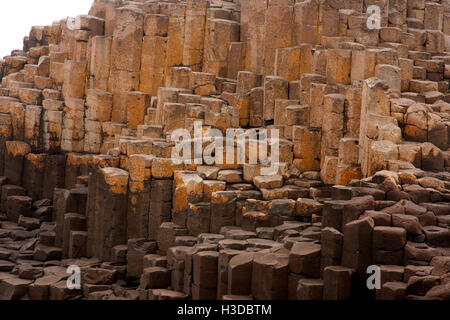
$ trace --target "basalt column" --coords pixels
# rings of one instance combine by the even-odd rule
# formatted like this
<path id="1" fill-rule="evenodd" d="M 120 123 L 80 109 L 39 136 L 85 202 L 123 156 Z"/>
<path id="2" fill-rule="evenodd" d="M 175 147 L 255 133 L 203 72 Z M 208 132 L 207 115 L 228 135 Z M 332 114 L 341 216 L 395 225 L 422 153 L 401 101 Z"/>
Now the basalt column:
<path id="1" fill-rule="evenodd" d="M 89 193 L 89 202 L 87 211 L 88 227 L 88 246 L 89 250 L 88 254 L 93 257 L 97 257 L 105 261 L 111 261 L 112 248 L 117 245 L 123 244 L 127 244 L 127 219 L 126 215 L 127 209 L 127 192 L 129 175 L 126 171 L 116 168 L 102 168 L 95 171 L 89 180 L 94 180 L 95 191 L 94 194 Z"/>

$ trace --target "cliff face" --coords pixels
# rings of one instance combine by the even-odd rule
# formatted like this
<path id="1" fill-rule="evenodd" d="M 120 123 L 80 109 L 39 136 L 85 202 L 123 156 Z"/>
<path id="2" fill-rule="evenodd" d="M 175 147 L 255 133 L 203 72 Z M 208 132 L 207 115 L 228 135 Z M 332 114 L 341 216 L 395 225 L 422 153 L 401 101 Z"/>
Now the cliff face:
<path id="1" fill-rule="evenodd" d="M 449 298 L 450 214 L 450 1 L 427 2 L 418 0 L 379 1 L 251 0 L 123 1 L 95 0 L 88 15 L 61 20 L 49 26 L 33 27 L 22 49 L 0 60 L 0 173 L 1 177 L 0 270 L 13 273 L 0 278 L 0 298 L 11 299 L 27 295 L 33 299 L 80 297 L 91 298 L 192 299 L 252 298 L 261 299 L 350 299 L 357 294 L 384 299 L 423 298 Z M 81 265 L 83 273 L 83 293 L 64 287 L 65 265 Z M 375 292 L 359 288 L 365 282 L 369 265 L 381 265 L 382 288 Z M 47 280 L 50 261 L 63 260 L 60 268 L 53 268 L 54 278 Z M 228 134 L 221 144 L 213 145 L 211 136 Z M 248 138 L 230 137 L 230 129 L 238 130 Z M 31 271 L 20 260 L 36 259 Z M 128 287 L 137 281 L 141 285 L 137 291 Z M 182 146 L 175 137 L 190 138 Z M 207 153 L 215 160 L 208 163 Z"/>

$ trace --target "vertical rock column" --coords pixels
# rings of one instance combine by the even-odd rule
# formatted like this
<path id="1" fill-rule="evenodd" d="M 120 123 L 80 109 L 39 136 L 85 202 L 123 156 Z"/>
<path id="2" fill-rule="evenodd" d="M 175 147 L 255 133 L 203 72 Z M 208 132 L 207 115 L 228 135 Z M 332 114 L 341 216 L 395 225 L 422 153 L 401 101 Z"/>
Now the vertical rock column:
<path id="1" fill-rule="evenodd" d="M 370 218 L 365 218 L 363 219 L 355 220 L 346 224 L 343 229 L 343 246 L 342 265 L 346 267 L 353 268 L 360 276 L 364 277 L 366 274 L 366 269 L 372 262 L 372 231 L 374 227 L 374 221 Z"/>
<path id="2" fill-rule="evenodd" d="M 64 66 L 65 70 L 64 81 L 62 93 L 65 101 L 66 107 L 63 111 L 59 109 L 53 110 L 44 110 L 44 119 L 47 114 L 52 114 L 55 119 L 53 126 L 58 126 L 57 117 L 61 117 L 59 125 L 61 128 L 52 135 L 53 139 L 60 138 L 60 141 L 54 142 L 50 147 L 57 148 L 60 144 L 63 151 L 84 152 L 83 142 L 84 136 L 84 122 L 85 110 L 84 105 L 85 85 L 87 73 L 87 61 L 66 61 Z M 44 130 L 44 143 L 46 139 L 47 130 Z"/>
<path id="3" fill-rule="evenodd" d="M 249 0 L 249 17 L 247 39 L 246 69 L 260 75 L 263 74 L 264 59 L 264 55 L 260 53 L 264 51 L 265 26 L 266 12 L 268 0 Z"/>
<path id="4" fill-rule="evenodd" d="M 54 190 L 53 199 L 53 208 L 52 213 L 53 217 L 53 221 L 56 221 L 55 238 L 55 246 L 62 248 L 63 242 L 64 219 L 64 215 L 66 214 L 68 207 L 68 200 L 70 196 L 70 191 L 66 189 L 58 188 Z"/>
<path id="5" fill-rule="evenodd" d="M 86 137 L 85 130 L 85 99 L 71 98 L 67 97 L 65 100 L 66 106 L 62 124 L 61 149 L 64 151 L 72 152 L 77 152 L 90 151 L 88 150 L 84 150 L 84 142 Z"/>
<path id="6" fill-rule="evenodd" d="M 126 96 L 125 92 L 139 89 L 139 79 L 141 64 L 142 42 L 144 31 L 144 12 L 136 7 L 126 6 L 116 10 L 115 25 L 111 49 L 111 66 L 108 87 L 108 91 L 113 93 L 113 98 L 112 121 L 122 123 L 126 123 Z"/>
<path id="7" fill-rule="evenodd" d="M 345 110 L 346 124 L 345 137 L 354 138 L 359 138 L 360 129 L 361 107 L 361 102 L 362 90 L 358 88 L 352 88 L 347 89 L 346 93 Z"/>
<path id="8" fill-rule="evenodd" d="M 60 86 L 63 84 L 64 80 L 64 67 L 65 61 L 68 57 L 67 53 L 63 52 L 51 52 L 50 55 L 50 76 L 54 81 L 56 85 Z"/>
<path id="9" fill-rule="evenodd" d="M 293 47 L 289 48 L 280 48 L 276 49 L 274 73 L 274 75 L 282 77 L 290 81 L 298 80 L 300 77 L 300 70 L 301 52 L 300 47 Z"/>
<path id="10" fill-rule="evenodd" d="M 240 39 L 242 42 L 246 42 L 248 37 L 249 24 L 250 14 L 250 0 L 241 0 L 241 5 L 240 26 Z"/>
<path id="11" fill-rule="evenodd" d="M 228 54 L 228 63 L 227 61 L 228 67 L 227 78 L 232 79 L 236 79 L 239 71 L 245 69 L 246 43 L 242 42 L 232 42 L 230 46 Z"/>
<path id="12" fill-rule="evenodd" d="M 443 26 L 444 8 L 442 5 L 437 3 L 427 2 L 426 4 L 425 2 L 424 19 L 424 29 L 431 30 L 435 30 L 442 31 Z"/>
<path id="13" fill-rule="evenodd" d="M 359 164 L 359 141 L 358 141 L 360 129 L 361 105 L 361 89 L 357 88 L 348 88 L 346 93 L 345 108 L 345 117 L 346 123 L 344 130 L 344 134 L 345 138 L 340 140 L 338 155 L 339 159 L 338 163 L 336 183 L 338 184 L 345 185 L 354 179 L 357 179 L 361 177 L 361 170 Z"/>
<path id="14" fill-rule="evenodd" d="M 253 262 L 252 275 L 252 295 L 259 300 L 282 300 L 287 299 L 289 266 L 289 256 L 285 254 L 260 253 L 255 255 Z"/>
<path id="15" fill-rule="evenodd" d="M 76 47 L 75 30 L 71 30 L 76 28 L 76 23 L 74 18 L 70 18 L 62 21 L 61 26 L 61 41 L 59 45 L 61 52 L 67 53 L 67 58 L 70 60 L 75 60 L 76 52 Z"/>
<path id="16" fill-rule="evenodd" d="M 323 299 L 326 300 L 347 300 L 353 297 L 353 286 L 355 275 L 355 270 L 353 269 L 341 266 L 330 266 L 325 268 L 323 275 L 324 282 Z"/>
<path id="17" fill-rule="evenodd" d="M 25 118 L 24 125 L 25 129 L 24 136 L 24 141 L 30 144 L 31 150 L 34 152 L 40 151 L 41 147 L 41 124 L 42 106 L 27 105 L 25 109 Z"/>
<path id="18" fill-rule="evenodd" d="M 204 251 L 198 253 L 193 256 L 193 275 L 192 296 L 193 300 L 215 300 L 217 297 L 217 281 L 218 259 L 218 252 L 210 251 Z"/>
<path id="19" fill-rule="evenodd" d="M 65 185 L 65 172 L 66 156 L 63 154 L 50 154 L 52 155 L 47 155 L 46 160 L 47 160 L 45 169 L 43 185 L 42 186 L 42 197 L 48 199 L 53 199 L 53 192 L 55 188 L 63 188 Z"/>
<path id="20" fill-rule="evenodd" d="M 101 155 L 99 156 L 94 156 L 89 166 L 88 181 L 88 195 L 86 211 L 87 223 L 88 236 L 87 249 L 87 256 L 92 257 L 99 250 L 96 248 L 94 248 L 96 232 L 96 228 L 99 224 L 99 216 L 96 212 L 96 206 L 98 186 L 98 176 L 100 168 L 113 167 L 119 167 L 119 159 L 111 156 L 105 156 Z"/>
<path id="21" fill-rule="evenodd" d="M 157 235 L 159 228 L 163 222 L 171 222 L 172 196 L 173 180 L 166 179 L 164 180 L 153 180 L 151 183 L 151 197 L 149 213 L 148 230 L 148 239 L 153 240 L 157 240 Z"/>
<path id="22" fill-rule="evenodd" d="M 182 3 L 168 3 L 168 13 L 169 19 L 167 31 L 167 42 L 166 59 L 165 64 L 166 68 L 165 72 L 166 78 L 170 76 L 170 69 L 173 67 L 182 65 L 183 61 L 183 51 L 185 32 L 185 18 L 186 4 Z"/>
<path id="23" fill-rule="evenodd" d="M 338 91 L 337 87 L 333 85 L 319 84 L 314 83 L 311 85 L 310 92 L 311 109 L 310 118 L 310 127 L 322 128 L 323 124 L 324 110 L 324 96 L 328 94 L 337 93 Z"/>
<path id="24" fill-rule="evenodd" d="M 209 1 L 203 0 L 188 0 L 187 3 L 186 14 L 185 33 L 183 53 L 183 65 L 190 67 L 194 71 L 201 71 L 203 60 L 205 34 L 206 14 L 209 3 Z"/>
<path id="25" fill-rule="evenodd" d="M 13 139 L 19 141 L 23 141 L 24 139 L 24 127 L 25 109 L 25 105 L 19 102 L 15 102 L 11 104 L 11 111 L 13 130 Z M 35 101 L 33 102 L 39 103 L 39 101 Z M 25 89 L 20 89 L 23 90 Z"/>
<path id="26" fill-rule="evenodd" d="M 339 143 L 338 160 L 338 165 L 336 175 L 336 184 L 346 185 L 355 179 L 361 179 L 361 172 L 360 168 L 358 164 L 359 154 L 359 149 L 358 140 L 353 138 L 342 138 Z"/>
<path id="27" fill-rule="evenodd" d="M 64 215 L 63 235 L 62 258 L 76 258 L 82 253 L 86 254 L 86 240 L 87 232 L 85 232 L 86 228 L 86 217 L 82 214 L 69 212 Z M 75 234 L 78 232 L 84 232 L 82 233 Z M 77 238 L 77 241 L 73 241 Z"/>
<path id="28" fill-rule="evenodd" d="M 93 36 L 100 35 L 104 35 L 105 20 L 97 17 L 86 15 L 80 15 L 75 18 L 75 30 L 73 31 L 75 34 L 75 45 L 74 60 L 86 60 L 88 55 L 88 40 Z"/>
<path id="29" fill-rule="evenodd" d="M 322 160 L 321 165 L 322 168 L 321 175 L 325 183 L 335 184 L 335 180 L 339 142 L 343 136 L 344 118 L 344 110 L 345 96 L 338 94 L 331 94 L 324 96 L 324 110 L 322 130 L 321 159 Z"/>
<path id="30" fill-rule="evenodd" d="M 288 4 L 292 1 L 279 1 L 275 2 L 269 1 L 265 17 L 264 42 L 264 75 L 272 75 L 274 72 L 276 49 L 290 47 L 292 43 L 292 30 L 293 6 Z"/>
<path id="31" fill-rule="evenodd" d="M 62 124 L 63 112 L 54 110 L 45 110 L 43 117 L 43 141 L 44 151 L 50 153 L 56 153 L 60 150 L 61 144 L 62 128 Z"/>
<path id="32" fill-rule="evenodd" d="M 222 77 L 226 77 L 228 73 L 228 53 L 231 43 L 239 41 L 239 22 L 220 19 L 212 19 L 208 20 L 205 41 L 205 51 L 203 67 L 203 72 L 215 74 L 217 76 Z"/>
<path id="33" fill-rule="evenodd" d="M 144 37 L 142 47 L 141 65 L 140 74 L 140 91 L 147 93 L 153 96 L 157 96 L 159 87 L 163 87 L 164 85 L 165 73 L 164 75 L 167 52 L 167 39 L 169 23 L 169 19 L 166 15 L 153 14 L 145 15 L 144 26 Z"/>
<path id="34" fill-rule="evenodd" d="M 69 190 L 58 188 L 54 190 L 53 197 L 53 220 L 56 221 L 55 240 L 55 246 L 59 247 L 64 249 L 64 255 L 67 256 L 70 250 L 71 245 L 70 238 L 72 231 L 83 231 L 86 227 L 86 220 L 85 216 L 87 204 L 88 188 L 77 188 Z"/>
<path id="35" fill-rule="evenodd" d="M 109 74 L 110 70 L 111 58 L 111 53 L 112 37 L 102 36 L 96 36 L 90 39 L 90 57 L 89 80 L 89 86 L 91 89 L 106 90 L 107 88 Z"/>
<path id="36" fill-rule="evenodd" d="M 309 128 L 305 126 L 293 126 L 293 131 L 294 153 L 295 158 L 294 160 L 294 164 L 296 168 L 303 172 L 308 171 L 316 171 L 320 170 L 320 156 L 321 136 L 321 132 L 320 128 Z"/>
<path id="37" fill-rule="evenodd" d="M 34 200 L 38 200 L 42 199 L 42 186 L 44 181 L 44 177 L 45 169 L 47 161 L 47 154 L 34 154 L 30 153 L 26 155 L 24 162 L 24 166 L 23 185 L 27 191 L 29 196 Z"/>
<path id="38" fill-rule="evenodd" d="M 80 176 L 88 176 L 88 162 L 92 160 L 92 155 L 85 155 L 77 153 L 68 153 L 66 162 L 65 181 L 65 188 L 74 188 L 77 183 L 77 178 Z"/>
<path id="39" fill-rule="evenodd" d="M 254 253 L 242 253 L 238 254 L 234 252 L 227 253 L 226 249 L 219 253 L 219 265 L 221 271 L 219 273 L 219 285 L 221 285 L 220 280 L 225 281 L 223 292 L 218 291 L 218 298 L 222 299 L 225 293 L 233 295 L 250 295 L 252 286 L 252 273 Z M 224 268 L 220 263 L 225 259 L 229 260 Z M 225 274 L 222 276 L 222 270 L 225 269 Z"/>
<path id="40" fill-rule="evenodd" d="M 73 98 L 83 98 L 85 93 L 85 85 L 86 75 L 87 61 L 73 61 L 69 60 L 65 62 L 65 67 L 64 82 L 62 90 L 63 97 L 66 98 L 72 97 Z"/>
<path id="41" fill-rule="evenodd" d="M 339 30 L 339 9 L 342 8 L 338 5 L 334 5 L 333 1 L 327 0 L 319 2 L 318 27 L 318 33 L 320 43 L 323 36 L 329 37 L 333 37 L 338 36 Z"/>
<path id="42" fill-rule="evenodd" d="M 387 124 L 389 119 L 394 120 L 396 119 L 389 118 L 390 112 L 390 105 L 387 92 L 388 88 L 384 82 L 376 78 L 369 78 L 363 82 L 363 85 L 361 111 L 360 134 L 359 141 L 359 162 L 361 165 L 361 169 L 363 176 L 370 175 L 371 167 L 374 167 L 371 164 L 371 155 L 372 145 L 375 141 L 378 135 L 378 129 L 383 123 Z M 389 149 L 392 149 L 393 145 L 396 146 L 392 142 L 384 141 L 386 145 L 386 152 L 389 153 Z M 378 169 L 383 171 L 383 168 Z M 393 158 L 392 160 L 398 160 Z"/>
<path id="43" fill-rule="evenodd" d="M 145 114 L 150 105 L 150 95 L 140 92 L 137 91 L 133 92 L 128 92 L 126 101 L 127 113 L 127 127 L 136 130 L 138 126 L 144 124 Z"/>
<path id="44" fill-rule="evenodd" d="M 352 83 L 355 81 L 363 81 L 368 78 L 375 76 L 375 68 L 377 61 L 377 49 L 371 49 L 357 50 L 353 50 L 351 58 L 352 58 L 351 78 Z"/>
<path id="45" fill-rule="evenodd" d="M 342 255 L 343 239 L 343 234 L 337 230 L 333 228 L 328 227 L 321 230 L 321 248 L 322 248 L 320 261 L 320 265 L 321 275 L 323 275 L 323 272 L 326 267 L 341 264 Z"/>
<path id="46" fill-rule="evenodd" d="M 102 123 L 110 121 L 113 98 L 112 94 L 108 92 L 95 89 L 87 90 L 86 101 L 86 116 L 84 124 L 85 131 L 84 142 L 84 151 L 87 152 L 97 153 L 100 151 L 102 144 Z"/>
<path id="47" fill-rule="evenodd" d="M 159 88 L 158 93 L 158 102 L 155 114 L 155 118 L 154 120 L 155 124 L 161 125 L 165 122 L 163 122 L 164 118 L 164 107 L 166 103 L 177 103 L 178 101 L 179 90 L 174 88 Z"/>
<path id="48" fill-rule="evenodd" d="M 154 156 L 146 155 L 136 154 L 138 155 L 132 155 L 129 159 L 129 171 L 130 175 L 128 199 L 127 228 L 127 232 L 128 238 L 148 238 L 148 226 L 151 189 L 151 167 Z"/>
<path id="49" fill-rule="evenodd" d="M 278 99 L 287 99 L 289 94 L 289 83 L 284 79 L 280 77 L 269 76 L 264 79 L 264 98 L 263 113 L 265 121 L 269 121 L 274 119 L 275 111 L 275 101 Z"/>
<path id="50" fill-rule="evenodd" d="M 231 226 L 235 225 L 236 217 L 236 195 L 234 192 L 226 191 L 220 191 L 212 193 L 211 206 L 211 221 L 210 232 L 218 234 L 222 226 Z"/>
<path id="51" fill-rule="evenodd" d="M 295 45 L 300 45 L 304 43 L 315 44 L 319 42 L 318 33 L 319 29 L 318 25 L 319 17 L 319 6 L 318 1 L 314 0 L 309 0 L 298 3 L 296 3 L 294 7 L 294 26 L 295 30 L 293 36 Z"/>
<path id="52" fill-rule="evenodd" d="M 450 7 L 446 7 L 443 16 L 444 19 L 443 24 L 443 30 L 445 42 L 445 48 L 448 52 L 450 49 Z"/>
<path id="53" fill-rule="evenodd" d="M 190 203 L 196 203 L 200 202 L 203 198 L 203 191 L 204 185 L 203 180 L 198 174 L 193 174 L 175 173 L 175 177 L 174 182 L 175 184 L 173 200 L 173 222 L 181 226 L 186 226 L 187 219 L 189 206 Z"/>
<path id="54" fill-rule="evenodd" d="M 330 84 L 351 84 L 352 55 L 352 51 L 344 49 L 329 49 L 327 57 L 327 67 L 326 71 L 327 81 Z"/>
<path id="55" fill-rule="evenodd" d="M 249 123 L 250 127 L 254 127 L 263 126 L 265 122 L 264 121 L 264 87 L 258 87 L 251 89 L 250 93 L 251 103 L 249 113 Z"/>
<path id="56" fill-rule="evenodd" d="M 111 167 L 98 169 L 93 173 L 90 179 L 96 180 L 93 184 L 96 189 L 92 195 L 89 191 L 89 203 L 87 211 L 88 225 L 88 254 L 93 257 L 97 257 L 104 261 L 110 261 L 113 247 L 117 245 L 127 243 L 127 194 L 129 175 L 127 172 L 121 169 Z"/>
<path id="57" fill-rule="evenodd" d="M 20 186 L 22 182 L 22 177 L 24 169 L 24 160 L 26 155 L 31 152 L 30 146 L 26 143 L 18 141 L 6 141 L 5 167 L 4 172 L 8 180 L 9 184 L 18 185 Z"/>
<path id="58" fill-rule="evenodd" d="M 5 160 L 6 146 L 6 141 L 10 140 L 12 137 L 12 122 L 11 115 L 6 113 L 0 113 L 0 174 L 3 175 L 4 173 Z"/>

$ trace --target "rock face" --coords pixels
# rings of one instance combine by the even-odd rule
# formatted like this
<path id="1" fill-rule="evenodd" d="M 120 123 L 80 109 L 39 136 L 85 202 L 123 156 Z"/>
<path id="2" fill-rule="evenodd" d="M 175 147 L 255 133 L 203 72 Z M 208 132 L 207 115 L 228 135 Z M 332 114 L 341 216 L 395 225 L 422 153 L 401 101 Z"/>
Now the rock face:
<path id="1" fill-rule="evenodd" d="M 115 1 L 95 0 L 88 14 L 32 28 L 22 47 L 0 61 L 0 299 L 225 299 L 300 299 L 304 300 L 381 299 L 447 299 L 450 295 L 450 87 L 450 5 L 448 1 L 391 1 L 380 8 L 379 28 L 368 27 L 367 3 L 361 0 L 336 5 L 329 1 L 257 0 Z M 81 289 L 70 290 L 66 283 L 68 265 L 81 267 Z M 380 266 L 381 288 L 373 291 L 366 287 L 369 266 Z"/>

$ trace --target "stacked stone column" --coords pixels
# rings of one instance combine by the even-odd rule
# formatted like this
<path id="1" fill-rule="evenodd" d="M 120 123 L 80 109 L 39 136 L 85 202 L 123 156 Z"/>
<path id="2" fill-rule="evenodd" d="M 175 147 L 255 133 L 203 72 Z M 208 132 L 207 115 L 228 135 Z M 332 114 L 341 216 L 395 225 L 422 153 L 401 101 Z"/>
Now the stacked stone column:
<path id="1" fill-rule="evenodd" d="M 87 215 L 88 223 L 88 256 L 97 257 L 105 261 L 111 261 L 112 253 L 112 248 L 117 245 L 127 243 L 127 219 L 126 215 L 127 201 L 127 192 L 129 175 L 126 171 L 116 168 L 101 168 L 96 170 L 90 177 L 89 190 L 90 188 L 88 203 Z"/>
<path id="2" fill-rule="evenodd" d="M 204 57 L 204 43 L 205 37 L 206 15 L 209 2 L 205 0 L 188 0 L 186 8 L 185 27 L 183 55 L 183 65 L 190 67 L 194 71 L 201 71 L 201 69 Z"/>
<path id="3" fill-rule="evenodd" d="M 129 6 L 116 9 L 115 24 L 111 49 L 111 65 L 108 83 L 108 91 L 113 94 L 112 122 L 126 123 L 126 92 L 137 90 L 139 86 L 140 73 L 142 49 L 142 40 L 144 33 L 144 14 L 142 10 L 135 7 Z"/>

